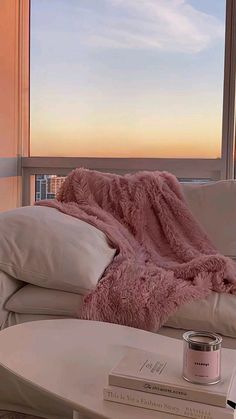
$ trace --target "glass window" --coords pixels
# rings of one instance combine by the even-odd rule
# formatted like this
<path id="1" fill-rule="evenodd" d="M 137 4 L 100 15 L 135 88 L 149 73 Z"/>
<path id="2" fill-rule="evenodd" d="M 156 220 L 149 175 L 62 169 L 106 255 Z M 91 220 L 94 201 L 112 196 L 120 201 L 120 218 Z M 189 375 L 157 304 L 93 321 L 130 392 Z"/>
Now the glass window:
<path id="1" fill-rule="evenodd" d="M 51 175 L 35 175 L 35 199 L 36 201 L 44 199 L 51 199 L 55 198 L 56 194 L 60 187 L 63 183 L 65 179 L 65 176 Z"/>
<path id="2" fill-rule="evenodd" d="M 224 49 L 225 13 L 225 0 L 151 0 L 147 1 L 127 0 L 31 0 L 31 156 L 146 157 L 188 158 L 221 158 L 221 150 Z"/>

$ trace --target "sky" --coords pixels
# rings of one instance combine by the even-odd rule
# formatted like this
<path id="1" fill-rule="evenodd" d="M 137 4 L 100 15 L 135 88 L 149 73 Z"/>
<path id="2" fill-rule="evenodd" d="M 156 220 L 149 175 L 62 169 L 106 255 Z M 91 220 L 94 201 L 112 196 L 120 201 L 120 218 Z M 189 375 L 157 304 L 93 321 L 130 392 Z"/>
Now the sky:
<path id="1" fill-rule="evenodd" d="M 221 140 L 223 85 L 225 0 L 31 0 L 31 155 L 40 156 L 115 157 L 155 157 L 180 158 L 184 157 L 217 158 L 221 156 Z"/>

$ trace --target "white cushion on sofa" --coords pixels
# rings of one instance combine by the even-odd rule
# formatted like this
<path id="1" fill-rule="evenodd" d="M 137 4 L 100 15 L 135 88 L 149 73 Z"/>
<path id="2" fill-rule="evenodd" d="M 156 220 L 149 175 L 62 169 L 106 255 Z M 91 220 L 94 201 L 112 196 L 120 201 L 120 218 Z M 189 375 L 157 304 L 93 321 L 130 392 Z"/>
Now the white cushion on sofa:
<path id="1" fill-rule="evenodd" d="M 236 337 L 236 296 L 228 294 L 219 294 L 213 292 L 205 299 L 204 299 L 185 304 L 178 309 L 176 313 L 169 318 L 165 326 L 179 329 L 192 330 L 208 330 L 217 332 L 225 336 Z M 4 306 L 9 311 L 24 315 L 45 315 L 56 316 L 79 317 L 83 298 L 81 295 L 55 290 L 47 289 L 32 285 L 26 285 L 12 295 Z"/>
<path id="2" fill-rule="evenodd" d="M 5 308 L 5 304 L 9 297 L 15 293 L 20 287 L 24 286 L 24 283 L 11 277 L 4 272 L 0 271 L 0 331 L 3 326 L 8 316 L 8 312 Z"/>
<path id="3" fill-rule="evenodd" d="M 192 212 L 200 223 L 205 229 L 212 241 L 219 251 L 225 255 L 236 257 L 236 181 L 226 180 L 228 181 L 221 181 L 204 184 L 183 184 L 183 189 L 186 200 Z"/>
<path id="4" fill-rule="evenodd" d="M 43 287 L 84 294 L 96 286 L 97 282 L 101 277 L 105 269 L 113 259 L 116 250 L 110 247 L 104 234 L 93 226 L 87 223 L 49 207 L 31 206 L 0 213 L 0 269 L 17 279 Z"/>
<path id="5" fill-rule="evenodd" d="M 192 330 L 203 330 L 212 331 L 228 336 L 236 338 L 236 297 L 235 295 L 211 292 L 211 294 L 205 299 L 195 301 L 182 305 L 175 314 L 170 317 L 164 326 L 181 329 Z"/>
<path id="6" fill-rule="evenodd" d="M 79 317 L 83 299 L 83 296 L 78 294 L 57 290 L 48 289 L 32 285 L 26 285 L 13 294 L 8 300 L 5 305 L 5 309 L 18 313 L 25 314 L 43 314 L 57 316 Z"/>

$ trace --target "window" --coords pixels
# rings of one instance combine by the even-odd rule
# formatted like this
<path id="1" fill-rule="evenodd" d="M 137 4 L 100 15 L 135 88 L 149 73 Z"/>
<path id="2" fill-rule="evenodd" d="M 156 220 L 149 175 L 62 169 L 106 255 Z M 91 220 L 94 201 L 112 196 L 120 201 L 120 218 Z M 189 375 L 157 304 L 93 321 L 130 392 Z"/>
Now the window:
<path id="1" fill-rule="evenodd" d="M 66 177 L 62 176 L 52 175 L 36 175 L 35 178 L 35 199 L 36 201 L 46 199 L 51 199 L 55 198 L 56 194 L 60 187 L 63 183 Z"/>
<path id="2" fill-rule="evenodd" d="M 222 142 L 222 116 L 224 69 L 225 0 L 151 0 L 147 1 L 89 0 L 31 0 L 31 156 L 67 156 L 86 157 L 187 158 L 220 159 Z"/>
<path id="3" fill-rule="evenodd" d="M 236 21 L 236 0 L 127 0 L 21 0 L 21 30 L 15 32 L 22 37 L 21 84 L 20 97 L 23 116 L 21 130 L 22 138 L 28 139 L 28 109 L 27 94 L 29 79 L 26 71 L 30 62 L 30 154 L 22 158 L 23 180 L 22 203 L 27 204 L 33 201 L 36 192 L 36 199 L 40 199 L 39 182 L 35 181 L 35 175 L 49 175 L 66 176 L 73 168 L 81 166 L 97 170 L 125 173 L 141 170 L 167 170 L 183 180 L 205 181 L 232 178 L 234 174 L 235 122 Z M 31 49 L 30 60 L 27 52 L 29 45 L 29 32 Z M 30 2 L 31 8 L 30 26 L 28 8 Z"/>

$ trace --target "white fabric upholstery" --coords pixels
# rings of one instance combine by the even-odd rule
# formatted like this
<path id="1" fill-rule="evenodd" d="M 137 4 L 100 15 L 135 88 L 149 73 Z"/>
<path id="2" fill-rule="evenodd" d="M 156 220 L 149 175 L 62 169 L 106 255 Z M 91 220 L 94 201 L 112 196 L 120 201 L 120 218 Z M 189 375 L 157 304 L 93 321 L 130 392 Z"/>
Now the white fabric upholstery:
<path id="1" fill-rule="evenodd" d="M 221 181 L 204 184 L 183 184 L 183 189 L 186 200 L 191 210 L 199 222 L 205 229 L 214 244 L 222 254 L 236 257 L 236 181 L 232 180 L 227 181 Z"/>
<path id="2" fill-rule="evenodd" d="M 6 302 L 9 298 L 12 295 L 21 287 L 25 284 L 24 283 L 15 279 L 11 277 L 5 273 L 0 271 L 0 331 L 2 327 L 3 328 L 8 317 L 8 311 L 5 307 Z"/>
<path id="3" fill-rule="evenodd" d="M 185 304 L 180 307 L 177 312 L 170 317 L 164 326 L 180 329 L 195 330 L 208 330 L 216 332 L 225 336 L 236 338 L 236 296 L 229 294 L 219 294 L 211 291 L 211 295 L 204 299 Z"/>
<path id="4" fill-rule="evenodd" d="M 40 320 L 44 315 L 48 316 L 79 317 L 82 304 L 82 296 L 76 294 L 55 290 L 46 289 L 31 285 L 26 285 L 13 294 L 8 300 L 5 305 L 5 309 L 11 312 L 8 319 L 8 325 L 19 324 L 17 323 L 33 320 Z M 195 301 L 185 304 L 178 309 L 176 313 L 169 318 L 165 326 L 178 329 L 195 330 L 211 330 L 226 336 L 236 338 L 236 296 L 229 294 L 219 294 L 212 291 L 210 295 L 205 299 Z"/>
<path id="5" fill-rule="evenodd" d="M 84 294 L 96 286 L 105 269 L 113 259 L 116 250 L 110 247 L 104 234 L 93 226 L 80 220 L 62 213 L 55 209 L 46 207 L 33 206 L 31 207 L 24 207 L 9 211 L 0 214 L 0 269 L 15 278 L 43 287 Z"/>
<path id="6" fill-rule="evenodd" d="M 9 320 L 14 324 L 20 321 L 25 321 L 33 315 L 37 315 L 77 317 L 82 303 L 82 298 L 79 293 L 86 293 L 88 288 L 96 285 L 97 279 L 84 281 L 75 273 L 76 269 L 80 271 L 82 266 L 78 266 L 78 260 L 81 261 L 80 254 L 77 250 L 77 240 L 81 238 L 79 231 L 85 230 L 83 237 L 86 244 L 78 242 L 84 252 L 89 240 L 90 245 L 94 238 L 93 233 L 97 237 L 98 242 L 102 241 L 109 256 L 103 264 L 99 274 L 105 269 L 107 261 L 111 260 L 114 254 L 114 249 L 110 249 L 103 234 L 88 224 L 80 222 L 53 209 L 44 207 L 28 207 L 2 214 L 8 216 L 2 220 L 0 214 L 0 232 L 4 226 L 4 220 L 10 224 L 13 232 L 11 237 L 9 225 L 4 231 L 6 243 L 0 248 L 13 248 L 13 252 L 10 263 L 10 269 L 12 273 L 20 271 L 16 266 L 11 267 L 12 261 L 27 268 L 26 260 L 29 264 L 28 268 L 35 264 L 39 271 L 39 275 L 26 275 L 23 269 L 20 278 L 40 286 L 28 285 L 18 290 L 20 283 L 11 278 L 10 282 L 14 283 L 13 290 L 8 296 L 16 291 L 9 299 L 5 305 L 5 311 L 3 315 L 6 317 L 7 310 L 16 314 L 11 313 Z M 227 255 L 236 256 L 236 181 L 220 181 L 207 184 L 184 184 L 183 188 L 186 199 L 193 213 L 206 230 L 213 242 L 221 252 Z M 212 292 L 208 298 L 188 304 L 183 305 L 175 314 L 168 319 L 166 326 L 178 329 L 196 329 L 213 330 L 225 336 L 236 337 L 236 324 L 235 320 L 236 308 L 236 296 L 225 294 L 217 294 Z M 100 258 L 92 253 L 98 249 L 93 249 L 89 247 L 87 265 L 89 270 Z M 61 289 L 76 292 L 77 294 L 43 288 L 42 287 Z M 20 257 L 15 251 L 12 243 L 15 239 L 17 244 Z M 32 225 L 36 226 L 33 234 L 27 236 Z M 20 248 L 21 242 L 26 248 L 23 253 Z M 23 233 L 23 237 L 18 238 L 17 233 Z M 71 250 L 73 254 L 73 262 L 70 254 Z M 1 249 L 0 254 L 0 267 L 1 263 Z M 21 224 L 16 226 L 16 221 Z M 68 246 L 63 245 L 68 241 Z M 85 274 L 85 266 L 82 270 Z M 54 242 L 57 237 L 58 243 Z M 33 262 L 29 261 L 32 256 Z M 59 252 L 57 247 L 61 247 Z M 6 269 L 3 264 L 2 269 Z"/>
<path id="7" fill-rule="evenodd" d="M 79 317 L 81 307 L 83 298 L 81 295 L 62 291 L 43 288 L 32 285 L 26 285 L 16 292 L 10 297 L 5 305 L 5 308 L 10 311 L 23 314 L 28 314 L 62 316 Z"/>
<path id="8" fill-rule="evenodd" d="M 236 181 L 232 180 L 201 184 L 183 184 L 183 189 L 186 200 L 193 214 L 207 232 L 213 243 L 220 252 L 225 255 L 236 258 Z M 236 337 L 236 296 L 227 294 L 219 294 L 212 292 L 208 298 L 181 306 L 175 314 L 168 319 L 166 326 L 189 330 L 193 329 L 210 330 L 217 332 L 225 336 Z"/>

